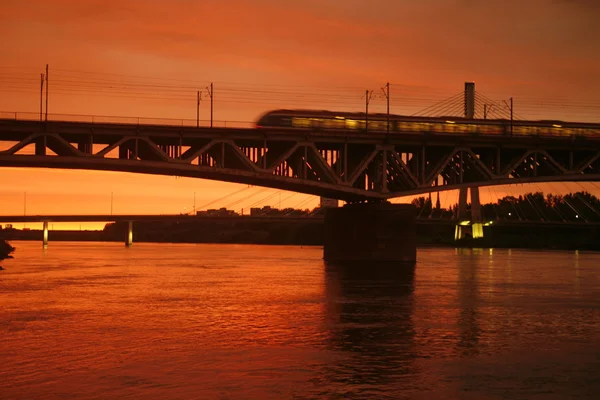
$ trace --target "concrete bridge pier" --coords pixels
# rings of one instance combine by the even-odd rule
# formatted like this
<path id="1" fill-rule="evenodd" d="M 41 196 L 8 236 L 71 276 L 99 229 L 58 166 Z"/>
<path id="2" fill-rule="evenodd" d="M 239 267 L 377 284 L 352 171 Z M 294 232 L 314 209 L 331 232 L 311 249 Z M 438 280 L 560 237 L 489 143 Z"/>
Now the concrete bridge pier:
<path id="1" fill-rule="evenodd" d="M 48 221 L 43 221 L 43 247 L 46 248 L 48 247 L 48 238 L 49 234 L 48 225 Z"/>
<path id="2" fill-rule="evenodd" d="M 479 187 L 470 187 L 471 201 L 471 221 L 472 237 L 475 239 L 482 238 L 484 237 L 481 211 L 481 207 L 479 193 Z"/>
<path id="3" fill-rule="evenodd" d="M 416 233 L 415 210 L 414 205 L 382 203 L 363 203 L 361 204 L 348 204 L 341 208 L 328 208 L 325 215 L 324 230 L 324 260 L 328 262 L 340 263 L 353 262 L 364 262 L 367 269 L 369 262 L 387 262 L 415 264 L 416 260 Z"/>
<path id="4" fill-rule="evenodd" d="M 468 188 L 466 187 L 459 189 L 458 215 L 457 216 L 458 222 L 455 228 L 455 240 L 459 240 L 463 239 L 469 235 L 474 239 L 483 238 L 483 227 L 481 215 L 481 208 L 479 194 L 479 189 L 477 186 Z M 467 198 L 469 189 L 470 190 L 471 200 L 471 218 L 467 220 Z"/>
<path id="5" fill-rule="evenodd" d="M 128 221 L 128 228 L 127 235 L 125 241 L 125 246 L 127 247 L 131 247 L 133 243 L 133 221 Z"/>

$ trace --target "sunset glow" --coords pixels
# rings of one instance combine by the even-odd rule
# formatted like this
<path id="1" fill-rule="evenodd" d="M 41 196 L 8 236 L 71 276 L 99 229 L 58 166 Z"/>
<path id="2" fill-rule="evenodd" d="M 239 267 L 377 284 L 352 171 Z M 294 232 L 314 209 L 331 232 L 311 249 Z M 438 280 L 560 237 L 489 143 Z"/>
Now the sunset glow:
<path id="1" fill-rule="evenodd" d="M 187 0 L 21 0 L 0 3 L 0 110 L 4 119 L 13 112 L 31 113 L 33 119 L 39 111 L 40 75 L 49 63 L 49 113 L 74 115 L 138 117 L 195 121 L 197 91 L 201 91 L 200 119 L 205 126 L 210 118 L 207 86 L 214 83 L 214 118 L 217 124 L 253 123 L 263 112 L 280 107 L 363 111 L 366 88 L 379 94 L 384 83 L 391 82 L 391 113 L 410 115 L 461 92 L 465 81 L 476 81 L 477 91 L 498 102 L 514 97 L 516 114 L 523 118 L 600 122 L 600 55 L 598 51 L 600 3 L 589 1 L 441 1 L 373 0 L 369 2 L 326 0 L 247 1 Z M 110 213 L 112 192 L 112 212 L 153 214 L 189 212 L 244 187 L 240 185 L 194 179 L 105 172 L 4 168 L 0 196 L 5 214 L 22 214 L 27 196 L 26 214 L 75 214 Z M 283 207 L 313 208 L 319 199 L 285 192 L 264 202 L 276 206 L 283 196 Z M 535 185 L 526 191 L 567 191 L 564 185 Z M 375 95 L 370 112 L 385 112 L 385 100 Z M 275 190 L 231 207 L 237 210 L 249 206 Z M 496 199 L 486 190 L 482 192 L 482 202 Z M 235 201 L 231 198 L 214 205 L 223 207 Z M 585 189 L 598 194 L 595 185 Z"/>

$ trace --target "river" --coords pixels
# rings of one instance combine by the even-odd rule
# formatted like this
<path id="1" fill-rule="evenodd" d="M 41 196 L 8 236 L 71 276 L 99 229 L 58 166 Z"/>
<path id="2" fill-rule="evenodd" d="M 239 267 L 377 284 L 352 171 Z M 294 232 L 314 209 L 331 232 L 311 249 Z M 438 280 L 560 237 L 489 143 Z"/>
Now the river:
<path id="1" fill-rule="evenodd" d="M 136 243 L 130 249 L 116 243 L 53 242 L 45 251 L 38 242 L 13 242 L 15 259 L 3 261 L 4 271 L 0 271 L 0 399 L 310 399 L 314 398 L 383 399 L 554 399 L 595 398 L 600 391 L 600 254 L 561 251 L 419 249 L 417 268 L 383 268 L 371 265 L 354 268 L 324 265 L 320 247 Z"/>

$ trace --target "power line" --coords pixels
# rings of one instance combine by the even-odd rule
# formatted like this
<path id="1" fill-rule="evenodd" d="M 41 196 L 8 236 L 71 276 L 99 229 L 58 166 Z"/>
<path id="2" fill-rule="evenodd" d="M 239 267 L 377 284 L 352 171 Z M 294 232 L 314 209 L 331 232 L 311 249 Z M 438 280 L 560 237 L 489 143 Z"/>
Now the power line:
<path id="1" fill-rule="evenodd" d="M 84 71 L 56 68 L 53 71 L 53 95 L 68 96 L 86 96 L 178 102 L 196 102 L 196 95 L 200 88 L 207 85 L 207 80 L 192 80 Z M 354 109 L 358 112 L 361 107 L 360 93 L 365 89 L 351 86 L 323 86 L 222 82 L 215 82 L 220 94 L 218 102 L 224 104 L 251 105 L 267 107 L 284 105 L 289 108 L 308 107 L 314 109 Z M 390 113 L 402 115 L 427 115 L 445 116 L 462 115 L 461 108 L 463 91 L 448 98 L 444 94 L 449 92 L 445 89 L 426 86 L 389 83 L 395 90 L 394 100 L 390 105 Z M 595 111 L 600 110 L 600 103 L 589 101 L 569 101 L 558 98 L 540 100 L 526 96 L 519 98 L 514 116 L 515 119 L 535 119 L 531 116 L 543 116 L 561 111 L 594 119 L 599 118 Z M 36 76 L 39 72 L 29 74 L 26 69 L 14 67 L 0 66 L 0 91 L 12 93 L 35 94 L 39 83 Z M 489 113 L 490 118 L 508 119 L 509 111 L 499 103 L 476 91 L 476 115 L 482 116 L 483 104 L 491 106 Z M 372 96 L 368 106 L 373 110 L 380 110 L 386 106 L 385 96 Z M 530 118 L 522 118 L 521 112 L 526 112 Z"/>

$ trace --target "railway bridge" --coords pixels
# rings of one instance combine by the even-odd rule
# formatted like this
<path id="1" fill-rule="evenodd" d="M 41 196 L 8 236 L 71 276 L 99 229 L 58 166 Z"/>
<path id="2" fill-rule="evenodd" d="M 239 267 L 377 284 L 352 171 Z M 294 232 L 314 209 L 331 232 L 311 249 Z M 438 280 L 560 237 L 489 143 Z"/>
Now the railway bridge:
<path id="1" fill-rule="evenodd" d="M 406 195 L 479 186 L 535 182 L 566 181 L 600 181 L 600 137 L 591 135 L 562 135 L 552 132 L 517 136 L 474 134 L 413 130 L 398 132 L 355 132 L 343 129 L 329 130 L 282 128 L 257 129 L 247 128 L 212 128 L 113 122 L 34 121 L 5 118 L 0 120 L 0 166 L 101 170 L 192 177 L 255 185 L 299 192 L 354 202 L 369 200 L 378 201 Z"/>
<path id="2" fill-rule="evenodd" d="M 456 227 L 457 240 L 468 234 L 475 238 L 484 235 L 477 198 L 479 186 L 535 182 L 600 180 L 600 135 L 563 134 L 559 125 L 547 130 L 536 129 L 535 133 L 514 135 L 454 132 L 451 119 L 425 128 L 419 124 L 408 125 L 403 131 L 368 131 L 344 129 L 319 129 L 314 127 L 222 128 L 110 122 L 37 121 L 0 118 L 0 166 L 98 170 L 192 177 L 255 185 L 305 193 L 357 203 L 368 201 L 377 203 L 394 197 L 451 189 L 460 189 L 459 216 L 465 215 L 467 190 L 471 188 L 472 220 L 468 228 L 459 223 Z M 399 206 L 370 204 L 362 208 L 354 207 L 334 210 L 326 227 L 325 259 L 415 261 L 414 220 L 410 210 Z M 406 224 L 402 234 L 392 233 L 399 224 Z"/>

